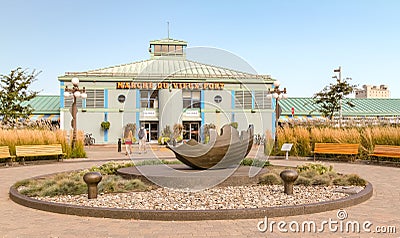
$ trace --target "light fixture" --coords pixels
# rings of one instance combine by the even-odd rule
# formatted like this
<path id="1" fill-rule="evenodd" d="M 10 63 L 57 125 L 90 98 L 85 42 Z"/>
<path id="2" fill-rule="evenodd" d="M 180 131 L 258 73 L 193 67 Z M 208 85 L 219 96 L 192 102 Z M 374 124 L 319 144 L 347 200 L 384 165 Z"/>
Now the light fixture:
<path id="1" fill-rule="evenodd" d="M 73 93 L 75 97 L 79 98 L 81 96 L 81 92 L 80 91 L 76 91 Z"/>
<path id="2" fill-rule="evenodd" d="M 273 81 L 275 82 L 273 83 L 275 87 L 279 87 L 280 85 L 280 81 L 279 80 L 275 80 L 277 81 Z"/>
<path id="3" fill-rule="evenodd" d="M 68 97 L 67 98 L 71 96 L 71 94 L 67 91 L 64 92 L 64 97 Z"/>
<path id="4" fill-rule="evenodd" d="M 79 83 L 79 79 L 76 77 L 75 77 L 71 79 L 72 84 L 75 86 L 77 86 Z"/>

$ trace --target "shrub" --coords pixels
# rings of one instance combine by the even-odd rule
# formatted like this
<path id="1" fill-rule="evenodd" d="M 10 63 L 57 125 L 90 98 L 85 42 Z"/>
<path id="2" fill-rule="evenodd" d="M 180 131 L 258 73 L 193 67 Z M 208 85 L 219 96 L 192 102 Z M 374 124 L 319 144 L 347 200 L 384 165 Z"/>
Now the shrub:
<path id="1" fill-rule="evenodd" d="M 301 176 L 300 175 L 294 183 L 295 185 L 299 185 L 310 186 L 311 184 L 311 179 Z"/>
<path id="2" fill-rule="evenodd" d="M 108 162 L 100 166 L 94 166 L 88 170 L 90 171 L 94 171 L 99 172 L 103 175 L 115 175 L 117 174 L 117 170 L 121 168 L 130 167 L 134 166 L 134 162 L 124 163 Z"/>
<path id="3" fill-rule="evenodd" d="M 314 171 L 320 175 L 322 175 L 328 172 L 333 171 L 333 166 L 331 166 L 327 167 L 322 164 L 318 163 L 310 163 L 302 166 L 298 166 L 297 169 L 297 171 L 300 173 L 306 171 Z"/>
<path id="4" fill-rule="evenodd" d="M 246 166 L 250 166 L 261 167 L 270 166 L 270 162 L 269 161 L 265 161 L 261 160 L 248 158 L 244 158 L 241 162 L 241 164 L 239 165 Z"/>
<path id="5" fill-rule="evenodd" d="M 336 185 L 337 186 L 348 186 L 350 185 L 348 181 L 345 177 L 342 176 L 334 179 L 333 178 L 332 184 Z"/>
<path id="6" fill-rule="evenodd" d="M 367 182 L 356 174 L 348 174 L 350 175 L 346 175 L 345 177 L 349 185 L 360 186 L 364 186 L 368 183 Z"/>
<path id="7" fill-rule="evenodd" d="M 167 144 L 170 140 L 170 137 L 160 136 L 158 139 L 158 143 L 159 145 L 163 145 Z"/>
<path id="8" fill-rule="evenodd" d="M 329 176 L 325 175 L 319 175 L 315 176 L 315 177 L 311 179 L 311 184 L 315 186 L 321 185 L 324 186 L 329 186 L 331 182 L 331 178 L 330 180 Z"/>
<path id="9" fill-rule="evenodd" d="M 147 186 L 140 180 L 138 179 L 134 179 L 132 180 L 128 180 L 124 185 L 124 189 L 126 190 L 133 191 L 137 190 L 138 191 L 143 191 L 147 190 Z"/>
<path id="10" fill-rule="evenodd" d="M 140 161 L 133 164 L 136 166 L 140 166 L 151 165 L 168 164 L 182 164 L 182 162 L 177 160 L 171 160 L 173 161 L 165 160 L 160 160 L 154 159 L 156 160 L 148 160 Z"/>
<path id="11" fill-rule="evenodd" d="M 101 128 L 104 130 L 108 130 L 110 127 L 110 122 L 108 121 L 105 121 L 101 122 Z"/>
<path id="12" fill-rule="evenodd" d="M 262 175 L 259 179 L 259 184 L 266 185 L 278 185 L 282 184 L 280 177 L 273 173 L 269 173 Z"/>

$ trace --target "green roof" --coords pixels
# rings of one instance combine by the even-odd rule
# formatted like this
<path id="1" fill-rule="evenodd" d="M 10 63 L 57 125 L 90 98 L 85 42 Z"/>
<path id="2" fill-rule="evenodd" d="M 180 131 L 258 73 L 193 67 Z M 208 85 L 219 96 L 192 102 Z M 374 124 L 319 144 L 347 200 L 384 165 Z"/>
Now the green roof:
<path id="1" fill-rule="evenodd" d="M 58 95 L 37 95 L 36 97 L 27 102 L 22 103 L 23 106 L 30 104 L 31 106 L 34 110 L 32 113 L 33 115 L 40 114 L 59 114 L 60 112 L 60 96 Z"/>
<path id="2" fill-rule="evenodd" d="M 268 82 L 272 82 L 273 80 L 270 75 L 261 75 L 244 72 L 217 66 L 197 62 L 181 58 L 161 58 L 159 59 L 152 59 L 114 66 L 81 72 L 68 72 L 64 75 L 57 78 L 61 81 L 69 81 L 70 77 L 79 76 L 81 80 L 85 81 L 85 77 L 102 77 L 106 80 L 111 80 L 106 77 L 124 77 L 131 81 L 133 76 L 134 79 L 167 79 L 165 78 L 174 79 L 208 79 L 210 78 L 219 80 L 224 79 L 230 80 L 233 79 L 261 79 Z"/>
<path id="3" fill-rule="evenodd" d="M 400 116 L 400 99 L 392 99 L 370 98 L 352 98 L 350 99 L 344 99 L 343 107 L 342 112 L 343 116 Z M 279 101 L 279 105 L 282 107 L 282 111 L 281 115 L 291 115 L 291 108 L 294 107 L 295 111 L 295 115 L 322 115 L 318 110 L 318 106 L 314 103 L 312 98 L 288 98 Z M 348 106 L 345 102 L 346 100 L 350 101 L 356 106 L 352 107 Z"/>

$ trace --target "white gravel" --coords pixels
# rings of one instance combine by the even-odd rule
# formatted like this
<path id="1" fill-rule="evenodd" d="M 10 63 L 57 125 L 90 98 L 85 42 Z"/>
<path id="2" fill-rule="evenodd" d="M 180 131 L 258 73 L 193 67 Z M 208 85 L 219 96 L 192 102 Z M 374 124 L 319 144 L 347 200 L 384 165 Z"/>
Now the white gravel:
<path id="1" fill-rule="evenodd" d="M 191 210 L 224 209 L 256 208 L 267 207 L 306 204 L 334 200 L 346 197 L 349 195 L 333 191 L 339 186 L 331 186 L 327 187 L 319 186 L 294 186 L 294 195 L 287 195 L 283 193 L 283 186 L 279 185 L 255 185 L 251 186 L 219 187 L 208 189 L 198 192 L 176 190 L 165 188 L 160 188 L 146 192 L 117 193 L 113 194 L 100 194 L 97 199 L 88 199 L 86 194 L 73 196 L 69 195 L 65 196 L 49 197 L 35 197 L 35 199 L 51 202 L 78 205 L 82 206 L 116 208 L 135 209 L 168 210 Z"/>

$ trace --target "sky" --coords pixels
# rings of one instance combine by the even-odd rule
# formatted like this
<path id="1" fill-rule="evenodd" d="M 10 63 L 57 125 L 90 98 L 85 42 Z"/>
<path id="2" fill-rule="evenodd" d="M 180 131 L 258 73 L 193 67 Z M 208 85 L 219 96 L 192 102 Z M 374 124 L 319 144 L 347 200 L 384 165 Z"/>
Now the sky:
<path id="1" fill-rule="evenodd" d="M 59 94 L 59 83 L 57 77 L 69 72 L 84 71 L 149 59 L 148 49 L 149 41 L 167 37 L 167 22 L 170 23 L 170 38 L 188 41 L 188 47 L 213 47 L 225 50 L 242 58 L 259 74 L 267 74 L 281 81 L 281 87 L 287 87 L 288 97 L 311 97 L 330 83 L 334 83 L 333 70 L 341 66 L 343 78 L 352 78 L 351 83 L 361 86 L 365 84 L 375 85 L 388 84 L 392 98 L 400 98 L 399 74 L 400 64 L 400 1 L 394 0 L 333 0 L 329 1 L 311 0 L 219 1 L 160 1 L 84 0 L 0 0 L 0 74 L 8 74 L 13 69 L 20 67 L 25 69 L 41 71 L 37 81 L 32 86 L 32 90 L 39 90 L 42 95 L 48 94 L 55 95 Z"/>

